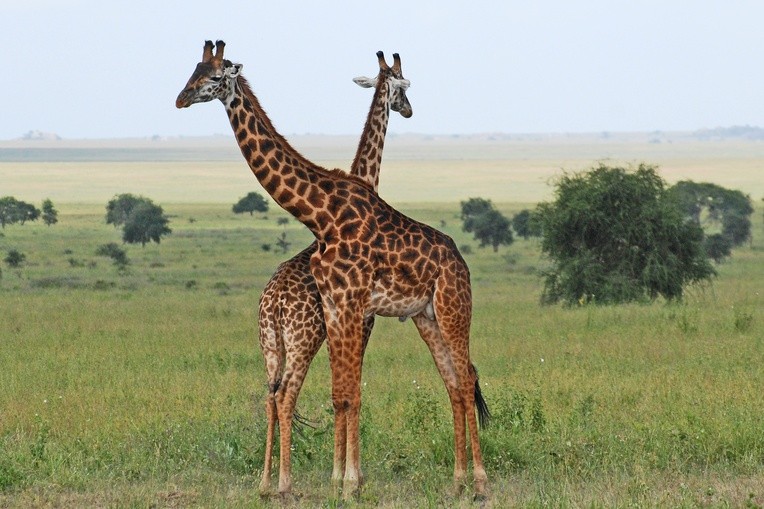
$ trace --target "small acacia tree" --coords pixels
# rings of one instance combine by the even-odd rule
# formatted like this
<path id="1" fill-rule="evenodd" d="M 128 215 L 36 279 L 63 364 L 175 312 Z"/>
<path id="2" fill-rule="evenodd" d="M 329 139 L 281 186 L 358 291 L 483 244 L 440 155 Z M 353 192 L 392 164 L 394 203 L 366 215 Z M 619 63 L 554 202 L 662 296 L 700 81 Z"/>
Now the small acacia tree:
<path id="1" fill-rule="evenodd" d="M 0 198 L 0 227 L 5 228 L 6 225 L 17 223 L 23 224 L 27 221 L 35 221 L 40 217 L 41 211 L 31 204 L 17 199 L 11 196 Z"/>
<path id="2" fill-rule="evenodd" d="M 42 204 L 42 218 L 44 222 L 48 227 L 58 222 L 58 211 L 54 207 L 53 202 L 49 199 L 45 199 Z"/>
<path id="3" fill-rule="evenodd" d="M 114 225 L 115 228 L 122 226 L 127 220 L 132 211 L 138 203 L 152 202 L 149 199 L 128 193 L 117 195 L 106 204 L 106 223 Z"/>
<path id="4" fill-rule="evenodd" d="M 732 190 L 710 183 L 698 183 L 691 181 L 680 181 L 668 190 L 676 200 L 687 218 L 702 227 L 710 225 L 721 225 L 721 234 L 713 234 L 706 237 L 706 250 L 711 258 L 718 263 L 731 256 L 732 248 L 739 246 L 752 239 L 751 221 L 750 217 L 753 212 L 753 207 L 749 196 L 738 190 Z"/>
<path id="5" fill-rule="evenodd" d="M 473 233 L 475 239 L 480 242 L 480 247 L 491 245 L 496 253 L 500 245 L 509 245 L 514 241 L 510 227 L 510 220 L 501 214 L 490 201 L 482 198 L 472 198 L 461 203 L 463 226 L 464 231 Z"/>
<path id="6" fill-rule="evenodd" d="M 239 214 L 249 212 L 251 216 L 256 212 L 267 213 L 269 205 L 267 200 L 263 196 L 256 192 L 250 192 L 244 197 L 240 199 L 237 203 L 233 205 L 232 210 L 234 213 Z"/>
<path id="7" fill-rule="evenodd" d="M 641 164 L 635 171 L 602 165 L 585 172 L 564 175 L 556 185 L 554 202 L 539 205 L 538 211 L 543 233 L 542 251 L 553 263 L 543 274 L 544 284 L 542 303 L 549 304 L 560 302 L 571 304 L 588 302 L 609 303 L 649 300 L 662 296 L 667 299 L 681 299 L 685 285 L 710 279 L 715 273 L 703 245 L 703 231 L 695 222 L 686 221 L 683 211 L 671 194 L 667 193 L 665 184 L 652 166 Z"/>
<path id="8" fill-rule="evenodd" d="M 168 227 L 169 219 L 164 214 L 162 207 L 153 203 L 151 199 L 126 193 L 115 196 L 107 205 L 106 222 L 117 227 L 121 226 L 123 230 L 122 240 L 126 243 L 139 243 L 145 247 L 146 243 L 153 241 L 160 244 L 161 237 L 169 234 L 172 230 Z"/>
<path id="9" fill-rule="evenodd" d="M 164 214 L 162 207 L 149 202 L 138 203 L 131 212 L 123 226 L 123 241 L 126 243 L 140 243 L 144 248 L 147 242 L 153 241 L 159 244 L 162 236 L 168 235 L 172 231 L 168 226 L 169 220 Z"/>
<path id="10" fill-rule="evenodd" d="M 541 232 L 538 219 L 534 213 L 527 209 L 524 209 L 512 217 L 512 227 L 516 234 L 526 240 L 531 237 L 541 237 Z"/>

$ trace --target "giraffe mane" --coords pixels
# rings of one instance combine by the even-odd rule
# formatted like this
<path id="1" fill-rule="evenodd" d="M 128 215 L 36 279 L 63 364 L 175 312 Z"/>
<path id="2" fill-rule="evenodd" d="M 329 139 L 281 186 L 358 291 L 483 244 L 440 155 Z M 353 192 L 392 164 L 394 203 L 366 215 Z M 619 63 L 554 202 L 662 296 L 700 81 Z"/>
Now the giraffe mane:
<path id="1" fill-rule="evenodd" d="M 237 77 L 237 82 L 241 89 L 244 96 L 249 99 L 253 108 L 258 112 L 258 117 L 276 140 L 285 147 L 288 147 L 297 158 L 304 164 L 317 173 L 323 174 L 330 177 L 353 181 L 369 189 L 373 190 L 372 186 L 363 179 L 355 175 L 346 172 L 337 168 L 330 170 L 311 162 L 298 151 L 278 132 L 257 98 L 246 79 L 241 75 Z"/>
<path id="2" fill-rule="evenodd" d="M 372 129 L 371 125 L 372 119 L 371 112 L 374 108 L 380 94 L 379 82 L 375 88 L 370 108 L 369 109 L 362 133 L 359 139 L 357 150 L 353 161 L 350 167 L 354 170 L 359 166 L 363 151 L 361 149 L 366 138 L 365 134 Z M 364 180 L 351 173 L 352 177 L 357 177 L 357 180 L 365 182 Z"/>
<path id="3" fill-rule="evenodd" d="M 361 185 L 366 188 L 370 189 L 374 191 L 370 183 L 358 176 L 338 168 L 333 168 L 335 169 L 327 170 L 327 173 L 332 176 L 342 178 L 340 179 L 348 180 Z"/>
<path id="4" fill-rule="evenodd" d="M 258 117 L 266 128 L 269 130 L 274 139 L 278 141 L 283 147 L 287 147 L 294 156 L 303 164 L 321 173 L 328 173 L 330 171 L 310 161 L 289 143 L 277 130 L 256 97 L 248 82 L 243 76 L 239 75 L 236 79 L 238 84 L 241 88 L 243 94 L 251 103 L 253 108 L 256 112 Z"/>

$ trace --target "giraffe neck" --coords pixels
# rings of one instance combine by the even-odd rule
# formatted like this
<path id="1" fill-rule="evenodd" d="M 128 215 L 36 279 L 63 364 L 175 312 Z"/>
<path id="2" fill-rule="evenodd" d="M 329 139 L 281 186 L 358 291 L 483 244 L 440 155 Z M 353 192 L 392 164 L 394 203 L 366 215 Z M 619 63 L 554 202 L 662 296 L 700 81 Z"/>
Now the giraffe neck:
<path id="1" fill-rule="evenodd" d="M 276 202 L 280 206 L 309 228 L 316 236 L 320 237 L 321 227 L 315 219 L 322 206 L 326 201 L 326 192 L 317 184 L 321 176 L 328 177 L 330 172 L 310 162 L 289 144 L 277 131 L 244 78 L 238 77 L 230 97 L 223 102 L 240 149 L 251 170 L 262 186 Z"/>
<path id="2" fill-rule="evenodd" d="M 392 92 L 392 88 L 387 80 L 380 79 L 376 87 L 371 105 L 364 128 L 361 135 L 355 158 L 351 166 L 351 174 L 357 176 L 369 184 L 376 192 L 378 189 L 380 168 L 386 133 L 390 115 L 390 103 Z"/>

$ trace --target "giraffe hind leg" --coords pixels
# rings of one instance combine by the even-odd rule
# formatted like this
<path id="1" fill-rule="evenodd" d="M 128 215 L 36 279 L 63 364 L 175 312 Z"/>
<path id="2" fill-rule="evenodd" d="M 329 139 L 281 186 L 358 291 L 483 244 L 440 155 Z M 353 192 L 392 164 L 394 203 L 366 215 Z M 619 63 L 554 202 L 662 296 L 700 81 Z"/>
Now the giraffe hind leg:
<path id="1" fill-rule="evenodd" d="M 299 425 L 294 428 L 300 433 L 300 424 L 312 425 L 311 423 L 296 412 L 296 404 L 310 365 L 323 342 L 323 334 L 312 330 L 301 330 L 291 337 L 299 337 L 311 339 L 306 343 L 302 343 L 300 348 L 294 347 L 291 342 L 287 342 L 287 347 L 285 367 L 280 389 L 276 395 L 276 404 L 278 416 L 280 437 L 280 447 L 279 494 L 283 498 L 291 494 L 292 487 L 291 462 L 292 429 L 294 424 Z"/>
<path id="2" fill-rule="evenodd" d="M 454 432 L 454 454 L 455 458 L 453 479 L 454 487 L 454 495 L 459 495 L 464 488 L 467 469 L 465 415 L 460 386 L 451 355 L 449 350 L 443 339 L 437 322 L 428 318 L 425 312 L 411 317 L 420 335 L 428 347 L 447 391 L 452 409 Z"/>
<path id="3" fill-rule="evenodd" d="M 433 299 L 433 304 L 439 330 L 450 354 L 458 381 L 461 400 L 472 454 L 475 498 L 484 498 L 486 493 L 487 478 L 483 464 L 478 432 L 477 413 L 482 414 L 482 418 L 487 425 L 489 414 L 487 406 L 478 385 L 477 373 L 470 359 L 469 344 L 469 335 L 471 320 L 471 298 L 469 282 L 463 271 L 456 271 L 448 277 L 442 275 L 437 281 Z"/>

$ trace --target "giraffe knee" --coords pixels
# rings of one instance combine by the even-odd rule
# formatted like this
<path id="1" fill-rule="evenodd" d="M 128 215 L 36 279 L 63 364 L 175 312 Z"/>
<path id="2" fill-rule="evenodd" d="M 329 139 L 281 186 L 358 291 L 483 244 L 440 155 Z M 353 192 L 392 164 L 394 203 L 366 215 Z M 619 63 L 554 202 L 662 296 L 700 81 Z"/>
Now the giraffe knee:
<path id="1" fill-rule="evenodd" d="M 350 408 L 351 404 L 348 399 L 341 398 L 339 399 L 333 400 L 333 408 L 335 413 L 342 411 L 346 411 Z"/>

